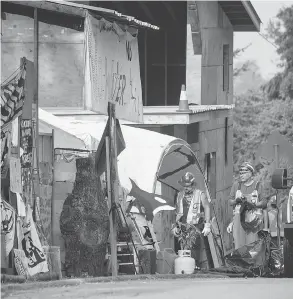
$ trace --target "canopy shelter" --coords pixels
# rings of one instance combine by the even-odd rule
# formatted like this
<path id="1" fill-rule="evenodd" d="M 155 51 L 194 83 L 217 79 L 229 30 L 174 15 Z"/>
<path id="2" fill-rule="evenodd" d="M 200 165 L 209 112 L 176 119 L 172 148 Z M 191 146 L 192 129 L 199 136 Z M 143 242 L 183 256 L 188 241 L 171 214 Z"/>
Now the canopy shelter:
<path id="1" fill-rule="evenodd" d="M 206 192 L 209 199 L 210 197 L 204 176 L 194 152 L 184 140 L 155 132 L 125 125 L 121 125 L 121 129 L 126 147 L 118 156 L 118 173 L 120 184 L 126 191 L 126 195 L 132 196 L 138 200 L 138 203 L 144 206 L 148 213 L 142 212 L 146 215 L 145 224 L 150 228 L 153 239 L 157 251 L 172 247 L 172 237 L 166 237 L 165 229 L 169 230 L 173 222 L 172 217 L 175 202 L 176 192 L 182 188 L 178 182 L 183 175 L 188 171 L 194 174 L 198 188 Z M 70 148 L 73 150 L 81 150 L 96 151 L 103 135 L 106 125 L 106 120 L 101 120 L 101 122 L 68 120 L 62 119 L 40 109 L 39 114 L 39 121 L 44 125 L 55 130 L 63 139 L 59 141 L 59 148 Z M 154 219 L 154 215 L 160 210 L 170 210 L 163 218 L 158 218 Z M 156 233 L 154 233 L 153 224 L 156 229 Z M 160 241 L 160 249 L 158 245 Z"/>
<path id="2" fill-rule="evenodd" d="M 126 146 L 118 157 L 118 172 L 121 185 L 131 193 L 132 185 L 131 179 L 141 190 L 153 195 L 156 191 L 156 186 L 158 181 L 171 187 L 176 190 L 180 190 L 180 186 L 178 182 L 184 173 L 188 171 L 194 174 L 198 188 L 208 192 L 203 173 L 195 155 L 188 143 L 181 139 L 143 129 L 122 125 L 121 127 Z M 75 142 L 76 149 L 86 149 L 90 151 L 95 151 L 100 140 L 101 140 L 106 124 L 106 120 L 99 123 L 86 121 L 68 121 L 55 116 L 39 108 L 39 114 L 40 122 L 48 125 L 58 130 L 63 131 L 71 137 L 75 137 L 80 143 Z M 74 144 L 69 144 L 67 137 L 64 135 L 63 143 L 66 148 L 70 147 Z M 174 205 L 174 198 L 164 198 L 170 205 Z"/>

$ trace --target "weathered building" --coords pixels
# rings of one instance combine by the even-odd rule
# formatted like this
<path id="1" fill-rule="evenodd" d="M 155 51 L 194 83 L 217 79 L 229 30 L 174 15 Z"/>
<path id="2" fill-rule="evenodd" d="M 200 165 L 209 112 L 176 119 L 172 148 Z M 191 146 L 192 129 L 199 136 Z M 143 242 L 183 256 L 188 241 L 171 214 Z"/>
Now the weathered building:
<path id="1" fill-rule="evenodd" d="M 68 11 L 80 8 L 86 4 L 120 12 L 159 26 L 161 30 L 139 32 L 140 67 L 144 108 L 144 124 L 130 124 L 131 125 L 181 138 L 191 145 L 205 171 L 222 233 L 226 253 L 232 248 L 232 240 L 225 231 L 231 217 L 231 211 L 227 204 L 227 198 L 232 184 L 233 170 L 233 125 L 231 112 L 233 107 L 233 33 L 241 31 L 259 31 L 260 21 L 255 11 L 249 1 L 161 1 L 139 2 L 82 1 L 73 8 L 67 7 Z M 90 105 L 86 105 L 83 94 L 84 86 L 84 62 L 83 58 L 84 44 L 83 21 L 79 15 L 62 18 L 57 14 L 55 26 L 40 21 L 39 72 L 39 102 L 41 107 L 58 116 L 71 120 L 98 122 L 105 117 L 92 112 Z M 8 14 L 2 28 L 3 33 L 2 56 L 2 74 L 5 78 L 19 66 L 18 57 L 32 57 L 32 34 L 33 20 L 24 16 L 14 17 Z M 191 113 L 177 112 L 182 84 L 186 86 L 187 97 Z M 156 228 L 158 239 L 165 234 L 164 227 L 168 226 L 173 219 L 163 216 L 157 220 Z M 173 241 L 172 236 L 168 234 L 165 246 L 171 246 Z M 104 15 L 113 20 L 113 15 L 104 11 Z M 54 5 L 55 1 L 47 1 Z"/>
<path id="2" fill-rule="evenodd" d="M 195 151 L 208 180 L 215 210 L 223 236 L 225 251 L 229 252 L 232 247 L 232 239 L 226 232 L 226 228 L 231 219 L 231 210 L 228 206 L 227 199 L 232 184 L 233 174 L 233 122 L 232 118 L 233 92 L 233 32 L 257 32 L 260 28 L 260 19 L 249 1 L 231 1 L 147 2 L 101 2 L 89 1 L 89 4 L 117 10 L 123 13 L 132 15 L 139 19 L 151 22 L 159 26 L 160 31 L 146 31 L 139 34 L 140 65 L 144 108 L 144 123 L 131 125 L 181 138 L 187 141 Z M 101 117 L 84 108 L 70 105 L 70 109 L 64 108 L 47 107 L 48 111 L 68 119 L 75 119 L 87 121 L 99 121 Z M 191 113 L 177 112 L 182 84 L 186 86 L 186 91 Z M 161 237 L 165 234 L 166 219 L 160 219 L 157 225 L 158 239 L 166 239 Z M 172 235 L 167 238 L 166 246 L 172 244 Z M 169 216 L 168 221 L 173 221 Z"/>

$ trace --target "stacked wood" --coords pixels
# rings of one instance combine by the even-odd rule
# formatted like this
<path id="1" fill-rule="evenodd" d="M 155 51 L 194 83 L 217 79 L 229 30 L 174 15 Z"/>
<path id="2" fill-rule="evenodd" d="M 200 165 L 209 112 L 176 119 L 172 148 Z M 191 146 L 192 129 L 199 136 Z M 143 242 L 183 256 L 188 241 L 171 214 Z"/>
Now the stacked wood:
<path id="1" fill-rule="evenodd" d="M 103 193 L 101 185 L 100 178 L 96 175 L 94 167 L 94 158 L 91 155 L 87 158 L 76 158 L 76 165 L 77 173 L 72 193 L 67 198 L 64 203 L 62 212 L 60 218 L 60 229 L 65 241 L 65 269 L 66 275 L 70 276 L 81 277 L 82 275 L 97 276 L 103 275 L 104 261 L 105 263 L 106 248 L 109 235 L 109 219 L 107 202 Z"/>

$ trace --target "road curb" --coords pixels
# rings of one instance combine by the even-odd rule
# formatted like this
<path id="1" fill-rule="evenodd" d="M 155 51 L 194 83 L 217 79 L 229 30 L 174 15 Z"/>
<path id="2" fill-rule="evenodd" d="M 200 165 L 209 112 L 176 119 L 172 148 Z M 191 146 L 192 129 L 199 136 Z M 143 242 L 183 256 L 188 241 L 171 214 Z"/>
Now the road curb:
<path id="1" fill-rule="evenodd" d="M 83 284 L 92 283 L 103 283 L 118 282 L 140 280 L 160 280 L 183 279 L 223 279 L 230 278 L 226 275 L 218 274 L 194 274 L 186 275 L 164 274 L 157 274 L 155 275 L 122 275 L 115 278 L 109 277 L 80 278 L 64 279 L 53 281 L 49 281 L 41 282 L 37 281 L 32 283 L 33 282 L 18 283 L 2 285 L 1 288 L 1 293 L 8 293 L 12 291 L 21 291 L 39 289 L 43 288 L 58 287 L 75 286 Z"/>

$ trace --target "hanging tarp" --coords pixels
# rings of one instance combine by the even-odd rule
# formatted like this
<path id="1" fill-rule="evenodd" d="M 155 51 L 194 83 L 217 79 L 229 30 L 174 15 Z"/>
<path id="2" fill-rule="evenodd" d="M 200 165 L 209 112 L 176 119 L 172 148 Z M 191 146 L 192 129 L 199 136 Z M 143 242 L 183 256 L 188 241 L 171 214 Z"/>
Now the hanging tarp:
<path id="1" fill-rule="evenodd" d="M 21 114 L 23 105 L 24 97 L 24 88 L 26 73 L 26 65 L 24 62 L 21 66 L 19 71 L 15 77 L 8 82 L 1 86 L 1 128 L 2 128 L 9 123 L 14 119 Z"/>
<path id="2" fill-rule="evenodd" d="M 195 175 L 198 187 L 208 192 L 205 185 L 204 176 L 201 170 L 197 159 L 194 153 L 189 146 L 184 140 L 155 132 L 144 129 L 135 128 L 125 125 L 121 125 L 122 134 L 127 147 L 122 151 L 118 157 L 118 172 L 121 185 L 130 192 L 132 188 L 131 180 L 142 190 L 149 193 L 154 194 L 156 187 L 157 179 L 177 190 L 180 188 L 178 181 L 185 172 L 190 171 Z M 50 123 L 58 123 L 59 128 L 65 131 L 69 131 L 71 135 L 83 140 L 83 145 L 79 149 L 97 150 L 97 145 L 101 139 L 106 126 L 106 121 L 98 123 L 94 122 L 78 121 L 67 121 L 61 118 L 56 117 L 49 113 L 40 113 L 40 120 Z M 42 118 L 45 114 L 46 118 Z"/>
<path id="3" fill-rule="evenodd" d="M 158 175 L 159 180 L 177 190 L 180 188 L 178 181 L 185 172 L 190 171 L 195 175 L 198 187 L 205 189 L 206 187 L 203 174 L 201 170 L 197 159 L 194 153 L 189 146 L 184 140 L 155 132 L 144 129 L 136 128 L 121 124 L 121 128 L 126 147 L 118 157 L 118 170 L 120 182 L 123 187 L 130 191 L 132 187 L 131 179 L 135 182 L 140 189 L 150 193 L 154 193 Z M 70 124 L 71 132 L 82 138 L 81 132 L 86 132 L 98 141 L 102 139 L 103 132 L 106 126 L 106 122 L 97 123 L 93 123 L 81 121 L 72 121 Z M 85 142 L 88 149 L 96 150 L 93 145 L 90 145 L 85 138 Z"/>
<path id="4" fill-rule="evenodd" d="M 16 214 L 15 210 L 11 205 L 1 198 L 0 204 L 1 208 L 1 238 L 5 243 L 3 247 L 4 247 L 6 252 L 5 253 L 6 257 L 8 256 L 11 251 L 13 247 L 14 242 L 15 230 L 15 224 Z"/>
<path id="5" fill-rule="evenodd" d="M 69 122 L 59 117 L 57 117 L 50 113 L 40 108 L 39 109 L 39 120 L 40 128 L 48 132 L 52 132 L 54 129 L 54 148 L 61 148 L 80 149 L 85 150 L 89 149 L 87 145 L 90 145 L 94 143 L 92 136 L 86 132 L 81 132 L 76 127 L 73 131 Z M 98 143 L 95 145 L 98 146 Z"/>
<path id="6" fill-rule="evenodd" d="M 89 13 L 87 13 L 85 23 L 85 98 L 86 108 L 101 114 L 108 115 L 108 102 L 112 102 L 116 104 L 116 112 L 117 118 L 137 122 L 143 122 L 143 108 L 139 58 L 137 32 L 137 29 L 130 28 L 127 26 L 120 27 L 117 23 L 108 21 L 104 19 L 99 20 L 95 18 Z"/>

